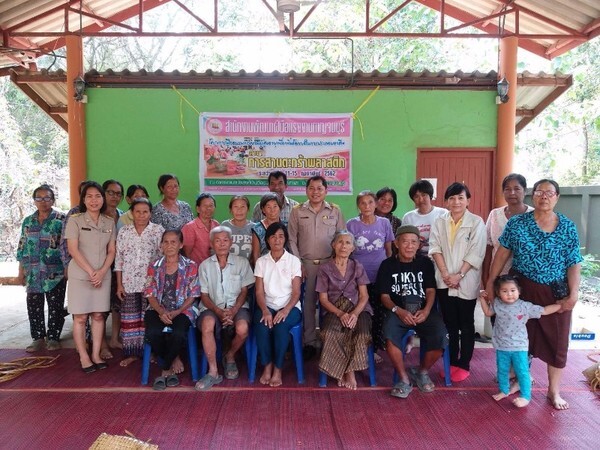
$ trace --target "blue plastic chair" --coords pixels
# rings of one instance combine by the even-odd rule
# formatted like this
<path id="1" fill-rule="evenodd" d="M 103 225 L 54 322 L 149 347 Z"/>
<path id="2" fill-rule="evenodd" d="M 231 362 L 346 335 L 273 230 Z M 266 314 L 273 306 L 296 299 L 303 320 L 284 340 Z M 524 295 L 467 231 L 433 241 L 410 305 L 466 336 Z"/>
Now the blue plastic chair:
<path id="1" fill-rule="evenodd" d="M 376 386 L 376 374 L 375 367 L 374 348 L 372 344 L 367 347 L 368 368 L 370 383 L 371 388 Z M 319 387 L 327 387 L 327 376 L 324 372 L 320 371 L 319 378 Z"/>
<path id="2" fill-rule="evenodd" d="M 444 380 L 445 386 L 451 386 L 452 384 L 450 376 L 450 357 L 448 349 L 448 344 L 443 350 L 442 358 L 444 367 Z M 401 344 L 401 350 L 404 356 L 405 355 L 405 351 L 409 338 L 416 334 L 414 330 L 409 330 L 403 338 Z M 398 383 L 399 379 L 398 373 L 394 369 L 393 380 L 393 384 Z M 425 353 L 425 349 L 422 345 L 420 348 L 420 360 L 424 357 Z"/>
<path id="3" fill-rule="evenodd" d="M 245 347 L 247 366 L 249 369 L 251 364 L 253 351 L 252 346 L 252 324 L 250 324 L 249 333 L 244 345 Z M 215 337 L 216 343 L 216 354 L 217 364 L 222 358 L 222 340 L 219 332 Z M 204 377 L 208 370 L 208 361 L 206 355 L 204 351 L 202 351 L 200 373 L 200 377 Z"/>
<path id="4" fill-rule="evenodd" d="M 292 338 L 292 344 L 294 357 L 296 368 L 298 383 L 302 385 L 305 381 L 304 375 L 303 352 L 302 340 L 303 330 L 303 321 L 301 316 L 300 322 L 289 331 Z M 256 369 L 258 353 L 256 338 L 252 332 L 248 339 L 250 342 L 250 361 L 248 365 L 249 375 L 249 383 L 254 383 L 256 375 Z M 302 283 L 301 287 L 300 300 L 301 305 L 303 305 L 305 287 L 305 283 Z"/>
<path id="5" fill-rule="evenodd" d="M 198 348 L 196 338 L 196 329 L 192 324 L 188 330 L 187 346 L 188 350 L 189 360 L 191 368 L 192 381 L 195 382 L 200 379 L 198 372 Z M 151 347 L 149 343 L 145 341 L 142 363 L 142 370 L 141 385 L 148 385 L 150 367 Z M 165 326 L 162 333 L 172 334 L 172 328 Z"/>

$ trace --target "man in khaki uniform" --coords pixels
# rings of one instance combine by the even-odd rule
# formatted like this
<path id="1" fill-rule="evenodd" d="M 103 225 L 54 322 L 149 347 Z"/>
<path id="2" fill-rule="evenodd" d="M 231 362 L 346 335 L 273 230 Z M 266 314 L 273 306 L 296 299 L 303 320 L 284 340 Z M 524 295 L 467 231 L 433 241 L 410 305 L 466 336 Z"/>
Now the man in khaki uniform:
<path id="1" fill-rule="evenodd" d="M 335 232 L 345 228 L 345 220 L 339 207 L 324 200 L 327 194 L 327 182 L 322 176 L 314 176 L 307 180 L 306 187 L 307 201 L 294 207 L 291 212 L 288 226 L 290 247 L 293 254 L 300 258 L 302 262 L 303 274 L 305 278 L 305 290 L 303 310 L 304 336 L 304 359 L 310 359 L 316 355 L 316 349 L 318 342 L 316 331 L 316 304 L 317 296 L 315 289 L 317 275 L 320 265 L 330 259 L 332 251 L 331 241 Z"/>

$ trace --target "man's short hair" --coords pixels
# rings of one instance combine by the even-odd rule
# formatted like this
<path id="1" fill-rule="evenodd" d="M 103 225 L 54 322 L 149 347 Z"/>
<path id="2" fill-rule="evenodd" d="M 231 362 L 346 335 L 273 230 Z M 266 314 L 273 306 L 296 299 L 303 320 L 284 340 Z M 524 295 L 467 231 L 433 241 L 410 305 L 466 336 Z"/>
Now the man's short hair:
<path id="1" fill-rule="evenodd" d="M 287 187 L 287 176 L 284 172 L 280 171 L 272 171 L 268 176 L 268 182 L 270 185 L 271 179 L 272 179 L 276 180 L 283 177 L 284 183 Z"/>
<path id="2" fill-rule="evenodd" d="M 311 177 L 307 180 L 306 184 L 306 188 L 308 188 L 311 182 L 314 181 L 321 181 L 323 186 L 327 189 L 327 183 L 326 179 L 322 176 L 318 175 Z"/>

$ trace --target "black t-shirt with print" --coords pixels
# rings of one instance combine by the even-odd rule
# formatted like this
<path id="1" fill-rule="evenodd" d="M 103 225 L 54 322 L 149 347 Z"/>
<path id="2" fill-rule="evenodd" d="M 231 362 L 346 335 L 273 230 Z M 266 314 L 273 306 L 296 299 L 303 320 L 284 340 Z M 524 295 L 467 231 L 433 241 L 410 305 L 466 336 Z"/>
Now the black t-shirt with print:
<path id="1" fill-rule="evenodd" d="M 428 257 L 418 256 L 412 262 L 408 263 L 400 262 L 397 257 L 392 257 L 388 258 L 382 262 L 377 275 L 376 284 L 378 292 L 382 294 L 388 294 L 396 305 L 413 313 L 424 307 L 426 298 L 426 289 L 436 287 L 434 268 L 432 261 Z"/>

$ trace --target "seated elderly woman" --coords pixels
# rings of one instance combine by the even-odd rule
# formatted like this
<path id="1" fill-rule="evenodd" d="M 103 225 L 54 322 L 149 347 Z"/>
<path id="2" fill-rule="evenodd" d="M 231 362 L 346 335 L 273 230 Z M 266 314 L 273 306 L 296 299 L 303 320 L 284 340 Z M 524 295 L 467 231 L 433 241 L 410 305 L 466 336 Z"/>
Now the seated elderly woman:
<path id="1" fill-rule="evenodd" d="M 319 294 L 319 301 L 325 312 L 321 328 L 321 338 L 323 343 L 319 367 L 321 371 L 338 380 L 338 386 L 343 386 L 353 390 L 357 388 L 355 371 L 367 369 L 368 365 L 366 353 L 371 340 L 371 317 L 373 312 L 368 300 L 367 286 L 370 281 L 361 263 L 349 258 L 355 247 L 353 234 L 346 230 L 336 231 L 332 241 L 333 257 L 325 264 L 320 266 L 315 289 Z"/>
<path id="2" fill-rule="evenodd" d="M 300 290 L 302 273 L 300 259 L 284 250 L 289 238 L 286 226 L 279 222 L 275 222 L 268 226 L 265 236 L 265 240 L 269 253 L 261 257 L 256 261 L 255 272 L 256 282 L 255 286 L 256 304 L 254 316 L 254 328 L 260 360 L 264 367 L 260 383 L 274 387 L 282 385 L 282 369 L 285 353 L 290 341 L 289 330 L 301 322 Z"/>
<path id="3" fill-rule="evenodd" d="M 412 390 L 411 379 L 419 387 L 420 391 L 428 393 L 434 391 L 434 386 L 428 374 L 429 369 L 440 357 L 444 348 L 447 344 L 447 332 L 442 318 L 434 307 L 436 291 L 436 283 L 433 262 L 427 256 L 416 256 L 420 246 L 420 234 L 418 228 L 412 225 L 404 225 L 397 228 L 394 244 L 398 250 L 398 254 L 383 261 L 378 272 L 376 285 L 381 295 L 382 303 L 389 311 L 385 321 L 383 331 L 386 342 L 386 350 L 400 379 L 393 387 L 390 395 L 406 399 Z M 402 339 L 411 328 L 417 331 L 426 352 L 418 367 L 405 368 L 401 348 Z"/>
<path id="4" fill-rule="evenodd" d="M 216 357 L 216 345 L 215 334 L 229 329 L 235 333 L 230 347 L 223 356 L 224 376 L 228 379 L 235 379 L 239 377 L 239 373 L 235 360 L 235 355 L 242 346 L 247 338 L 251 319 L 248 300 L 248 287 L 254 284 L 254 277 L 249 262 L 246 258 L 231 254 L 230 249 L 232 245 L 232 233 L 230 228 L 223 226 L 217 226 L 210 231 L 210 241 L 214 254 L 202 262 L 199 269 L 199 276 L 201 288 L 201 296 L 200 313 L 196 327 L 202 331 L 202 346 L 208 362 L 208 372 L 196 385 L 197 390 L 203 391 L 221 382 L 223 378 L 218 372 Z"/>
<path id="5" fill-rule="evenodd" d="M 148 267 L 148 275 L 144 292 L 144 296 L 148 299 L 149 307 L 145 315 L 145 331 L 146 341 L 151 345 L 153 353 L 158 357 L 162 368 L 162 374 L 154 380 L 153 389 L 158 390 L 163 390 L 167 387 L 177 386 L 179 382 L 177 375 L 184 370 L 179 354 L 185 343 L 188 331 L 194 320 L 192 306 L 194 299 L 200 295 L 200 288 L 198 280 L 198 267 L 196 263 L 181 255 L 180 251 L 183 247 L 183 238 L 179 230 L 168 230 L 163 233 L 161 241 L 161 249 L 164 256 L 160 258 Z M 163 332 L 164 327 L 169 327 L 173 330 L 169 335 Z"/>

